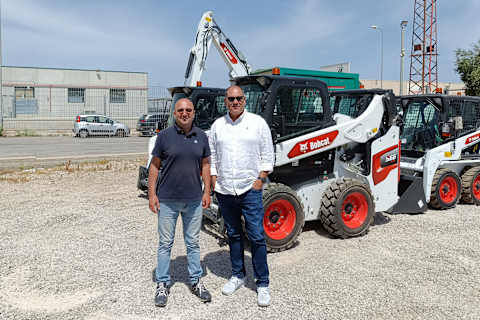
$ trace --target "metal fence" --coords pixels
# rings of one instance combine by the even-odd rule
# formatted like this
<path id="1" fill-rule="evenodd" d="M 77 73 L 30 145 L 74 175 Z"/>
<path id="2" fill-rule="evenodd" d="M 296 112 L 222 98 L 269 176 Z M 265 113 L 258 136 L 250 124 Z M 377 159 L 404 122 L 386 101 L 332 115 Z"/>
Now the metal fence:
<path id="1" fill-rule="evenodd" d="M 0 125 L 4 132 L 13 131 L 28 131 L 32 134 L 40 134 L 47 132 L 71 132 L 75 118 L 82 114 L 95 114 L 102 115 L 125 124 L 134 131 L 138 120 L 142 115 L 152 113 L 163 113 L 167 114 L 171 104 L 171 97 L 166 87 L 152 86 L 147 89 L 85 88 L 28 87 L 3 88 L 3 100 L 0 121 Z"/>

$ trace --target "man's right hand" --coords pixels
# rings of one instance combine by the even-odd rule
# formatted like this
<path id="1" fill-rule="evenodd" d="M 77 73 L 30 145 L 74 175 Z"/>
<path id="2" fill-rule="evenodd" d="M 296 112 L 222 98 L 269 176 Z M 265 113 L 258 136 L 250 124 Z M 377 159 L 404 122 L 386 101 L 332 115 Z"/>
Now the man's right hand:
<path id="1" fill-rule="evenodd" d="M 159 208 L 160 204 L 157 196 L 155 195 L 149 197 L 149 207 L 152 212 L 156 214 L 158 213 Z"/>

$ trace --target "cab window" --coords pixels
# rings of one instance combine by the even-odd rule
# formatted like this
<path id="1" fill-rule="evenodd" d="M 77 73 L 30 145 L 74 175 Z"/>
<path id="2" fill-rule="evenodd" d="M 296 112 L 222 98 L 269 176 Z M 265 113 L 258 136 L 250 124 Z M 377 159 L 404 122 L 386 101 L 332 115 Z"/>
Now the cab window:
<path id="1" fill-rule="evenodd" d="M 277 138 L 281 138 L 285 139 L 292 136 L 303 134 L 307 131 L 320 127 L 324 118 L 324 107 L 321 93 L 319 89 L 313 88 L 302 88 L 280 87 L 277 92 L 276 100 L 272 120 L 272 127 L 275 131 Z"/>

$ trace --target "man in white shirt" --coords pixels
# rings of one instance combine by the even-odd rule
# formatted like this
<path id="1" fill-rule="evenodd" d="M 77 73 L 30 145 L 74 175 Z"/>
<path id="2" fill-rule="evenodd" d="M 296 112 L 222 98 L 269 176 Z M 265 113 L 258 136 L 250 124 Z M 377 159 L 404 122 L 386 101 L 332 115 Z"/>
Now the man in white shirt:
<path id="1" fill-rule="evenodd" d="M 244 284 L 245 276 L 243 234 L 241 219 L 242 214 L 245 221 L 245 228 L 251 245 L 252 261 L 257 288 L 257 298 L 259 306 L 266 306 L 270 305 L 269 275 L 266 246 L 264 235 L 263 220 L 264 213 L 262 198 L 262 188 L 268 174 L 273 171 L 274 159 L 273 147 L 270 129 L 263 118 L 245 110 L 246 100 L 242 89 L 237 86 L 232 86 L 226 90 L 225 103 L 229 112 L 214 122 L 209 135 L 209 140 L 211 152 L 211 168 L 212 182 L 217 198 L 220 210 L 224 218 L 229 239 L 230 254 L 232 269 L 232 276 L 222 289 L 222 293 L 229 295 L 233 293 Z"/>

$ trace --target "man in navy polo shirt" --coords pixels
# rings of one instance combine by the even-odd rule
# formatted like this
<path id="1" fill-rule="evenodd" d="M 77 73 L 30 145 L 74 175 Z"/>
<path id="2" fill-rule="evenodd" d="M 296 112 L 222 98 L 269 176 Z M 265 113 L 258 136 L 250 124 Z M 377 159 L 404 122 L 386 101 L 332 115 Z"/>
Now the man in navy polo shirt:
<path id="1" fill-rule="evenodd" d="M 158 223 L 159 245 L 157 255 L 157 265 L 155 274 L 157 285 L 155 296 L 155 305 L 161 307 L 166 305 L 170 291 L 171 280 L 169 272 L 170 264 L 170 255 L 174 240 L 177 219 L 180 213 L 182 218 L 184 240 L 187 251 L 188 269 L 191 285 L 191 291 L 204 302 L 211 302 L 211 295 L 200 280 L 203 272 L 200 262 L 199 236 L 202 219 L 202 208 L 210 207 L 210 166 L 209 162 L 210 152 L 207 136 L 203 131 L 192 124 L 195 112 L 192 102 L 188 99 L 184 98 L 177 101 L 174 111 L 175 124 L 159 133 L 152 154 L 153 156 L 149 171 L 149 204 L 150 210 L 158 215 Z M 158 190 L 155 189 L 161 163 L 162 169 L 158 184 Z M 204 191 L 202 191 L 201 177 L 204 184 Z"/>

